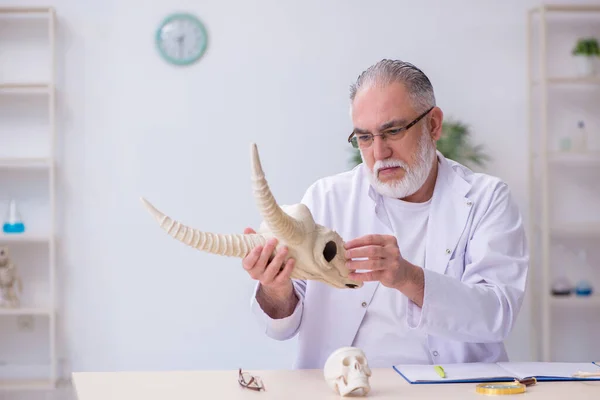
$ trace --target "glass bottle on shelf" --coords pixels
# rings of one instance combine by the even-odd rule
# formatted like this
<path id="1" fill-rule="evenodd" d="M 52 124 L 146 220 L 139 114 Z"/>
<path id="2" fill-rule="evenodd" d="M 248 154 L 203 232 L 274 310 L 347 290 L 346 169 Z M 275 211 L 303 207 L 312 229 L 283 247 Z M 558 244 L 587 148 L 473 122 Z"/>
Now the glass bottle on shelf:
<path id="1" fill-rule="evenodd" d="M 573 292 L 573 284 L 571 280 L 568 276 L 569 269 L 565 267 L 570 264 L 570 253 L 564 245 L 559 244 L 556 248 L 557 253 L 555 253 L 553 258 L 558 268 L 556 275 L 551 284 L 551 294 L 554 296 L 570 296 Z"/>
<path id="2" fill-rule="evenodd" d="M 577 141 L 579 145 L 578 151 L 583 153 L 587 151 L 588 149 L 588 142 L 587 133 L 585 128 L 585 124 L 583 120 L 579 120 L 577 123 L 577 136 L 576 134 Z"/>
<path id="3" fill-rule="evenodd" d="M 8 234 L 21 233 L 25 232 L 25 226 L 21 218 L 20 213 L 17 208 L 16 201 L 13 199 L 11 199 L 5 220 L 3 226 L 3 232 Z"/>
<path id="4" fill-rule="evenodd" d="M 587 133 L 585 128 L 585 124 L 583 120 L 578 120 L 576 124 L 575 128 L 569 129 L 567 133 L 559 138 L 559 150 L 563 152 L 585 153 L 588 149 L 588 142 Z"/>
<path id="5" fill-rule="evenodd" d="M 578 254 L 579 272 L 579 279 L 575 286 L 575 294 L 578 296 L 589 296 L 592 294 L 593 290 L 591 282 L 589 278 L 590 272 L 590 266 L 587 260 L 587 254 L 585 250 L 581 249 Z"/>

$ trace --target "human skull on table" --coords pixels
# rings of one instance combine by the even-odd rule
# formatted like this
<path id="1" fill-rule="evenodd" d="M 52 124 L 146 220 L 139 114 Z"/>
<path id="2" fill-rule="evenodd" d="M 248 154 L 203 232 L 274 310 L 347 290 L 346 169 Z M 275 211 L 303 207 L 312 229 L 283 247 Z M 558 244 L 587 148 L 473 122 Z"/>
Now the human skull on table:
<path id="1" fill-rule="evenodd" d="M 326 362 L 324 368 L 324 376 L 329 386 L 341 396 L 345 396 L 349 394 L 354 394 L 366 396 L 370 390 L 370 386 L 369 379 L 372 373 L 365 355 L 361 349 L 354 347 L 343 347 L 331 353 Z"/>

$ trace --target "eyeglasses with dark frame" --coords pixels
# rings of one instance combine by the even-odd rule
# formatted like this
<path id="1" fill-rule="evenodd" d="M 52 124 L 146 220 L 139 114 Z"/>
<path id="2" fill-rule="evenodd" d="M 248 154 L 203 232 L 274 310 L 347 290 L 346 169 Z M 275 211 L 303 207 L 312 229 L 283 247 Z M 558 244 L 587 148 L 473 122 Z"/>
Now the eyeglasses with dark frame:
<path id="1" fill-rule="evenodd" d="M 436 106 L 432 106 L 426 111 L 420 115 L 414 120 L 404 127 L 391 129 L 378 134 L 367 133 L 365 134 L 352 132 L 348 138 L 348 142 L 351 143 L 354 148 L 368 148 L 373 142 L 375 136 L 381 136 L 383 140 L 387 137 L 393 140 L 396 140 L 402 137 L 401 133 L 405 132 L 417 123 L 431 111 Z"/>
<path id="2" fill-rule="evenodd" d="M 242 387 L 253 390 L 258 391 L 262 391 L 266 390 L 262 381 L 260 377 L 256 376 L 253 376 L 248 373 L 243 372 L 241 368 L 239 368 L 238 382 Z"/>

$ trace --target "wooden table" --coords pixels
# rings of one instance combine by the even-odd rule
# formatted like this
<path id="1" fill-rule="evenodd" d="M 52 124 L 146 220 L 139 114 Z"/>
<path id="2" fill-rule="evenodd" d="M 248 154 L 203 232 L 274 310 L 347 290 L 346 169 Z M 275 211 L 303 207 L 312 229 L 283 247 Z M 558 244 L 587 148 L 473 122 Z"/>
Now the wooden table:
<path id="1" fill-rule="evenodd" d="M 87 372 L 73 373 L 73 380 L 78 400 L 179 400 L 234 399 L 342 399 L 326 385 L 321 370 L 295 370 L 245 371 L 262 378 L 267 391 L 257 392 L 243 388 L 237 383 L 238 371 L 186 371 L 152 372 Z M 392 369 L 374 369 L 371 379 L 371 391 L 365 399 L 483 399 L 491 397 L 475 393 L 475 384 L 451 384 L 411 385 Z M 501 399 L 515 398 L 532 399 L 565 399 L 569 400 L 590 399 L 600 400 L 600 381 L 590 382 L 540 382 L 536 385 L 528 387 L 525 394 L 497 396 Z"/>

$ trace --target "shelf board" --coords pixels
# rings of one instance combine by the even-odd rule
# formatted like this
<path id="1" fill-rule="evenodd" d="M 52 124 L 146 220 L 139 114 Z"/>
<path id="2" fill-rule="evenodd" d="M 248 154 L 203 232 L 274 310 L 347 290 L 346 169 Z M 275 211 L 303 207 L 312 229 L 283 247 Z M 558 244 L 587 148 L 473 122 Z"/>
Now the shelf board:
<path id="1" fill-rule="evenodd" d="M 18 379 L 13 380 L 0 380 L 0 391 L 11 390 L 45 390 L 54 389 L 54 385 L 50 379 L 29 380 L 25 379 Z"/>
<path id="2" fill-rule="evenodd" d="M 589 84 L 600 85 L 600 75 L 595 77 L 552 77 L 548 78 L 548 82 L 555 84 Z"/>
<path id="3" fill-rule="evenodd" d="M 0 13 L 5 14 L 28 14 L 49 13 L 54 13 L 54 7 L 0 7 Z"/>
<path id="4" fill-rule="evenodd" d="M 0 235 L 0 244 L 9 242 L 38 243 L 48 242 L 50 238 L 49 235 L 45 235 L 38 233 L 25 232 L 20 234 L 7 234 L 3 232 Z"/>
<path id="5" fill-rule="evenodd" d="M 549 152 L 548 155 L 548 159 L 551 163 L 562 164 L 583 165 L 600 164 L 600 152 Z"/>
<path id="6" fill-rule="evenodd" d="M 594 294 L 586 297 L 582 296 L 577 296 L 573 294 L 569 296 L 550 296 L 550 302 L 555 305 L 574 306 L 600 306 L 600 295 Z"/>
<path id="7" fill-rule="evenodd" d="M 40 157 L 41 158 L 4 158 L 0 157 L 0 169 L 44 169 L 50 167 L 52 164 L 52 159 Z"/>
<path id="8" fill-rule="evenodd" d="M 546 79 L 546 83 L 552 85 L 563 85 L 567 84 L 578 85 L 600 85 L 600 75 L 595 77 L 550 77 Z M 542 82 L 538 79 L 532 81 L 533 85 L 538 85 Z"/>
<path id="9" fill-rule="evenodd" d="M 583 4 L 579 5 L 571 5 L 549 4 L 540 6 L 529 10 L 532 14 L 544 10 L 547 12 L 559 12 L 568 13 L 573 12 L 577 13 L 586 12 L 600 12 L 600 6 L 592 5 L 587 5 Z"/>
<path id="10" fill-rule="evenodd" d="M 551 235 L 559 237 L 579 237 L 600 236 L 600 222 L 592 223 L 570 223 L 566 224 L 564 223 L 553 225 L 551 227 Z"/>
<path id="11" fill-rule="evenodd" d="M 0 308 L 0 316 L 7 316 L 5 315 L 12 316 L 30 315 L 43 316 L 50 316 L 52 312 L 50 308 L 34 308 L 23 307 L 19 308 Z"/>
<path id="12" fill-rule="evenodd" d="M 0 84 L 0 93 L 23 94 L 46 94 L 50 93 L 53 86 L 52 84 L 40 82 L 5 82 Z"/>

